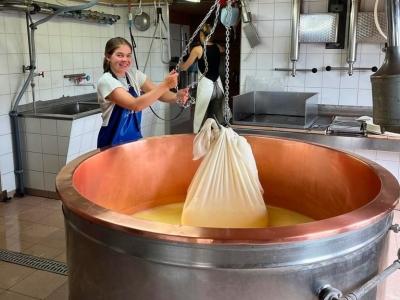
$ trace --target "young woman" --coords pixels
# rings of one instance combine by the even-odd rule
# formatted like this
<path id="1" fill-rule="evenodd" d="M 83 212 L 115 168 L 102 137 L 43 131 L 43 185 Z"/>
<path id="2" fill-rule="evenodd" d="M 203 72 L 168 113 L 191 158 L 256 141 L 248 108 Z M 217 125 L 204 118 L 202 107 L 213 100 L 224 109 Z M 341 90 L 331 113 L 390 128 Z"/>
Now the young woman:
<path id="1" fill-rule="evenodd" d="M 224 48 L 217 44 L 213 43 L 211 37 L 208 41 L 205 50 L 204 47 L 204 43 L 212 28 L 209 24 L 204 24 L 199 34 L 201 45 L 194 47 L 190 53 L 188 58 L 180 67 L 181 70 L 187 70 L 191 65 L 197 61 L 199 70 L 198 78 L 200 79 L 203 73 L 204 76 L 198 83 L 197 87 L 195 111 L 193 129 L 196 134 L 206 119 L 210 117 L 216 117 L 220 123 L 224 123 L 223 109 L 224 105 L 224 95 L 222 83 L 219 75 L 220 55 L 224 52 Z M 204 51 L 206 51 L 206 54 L 208 66 L 208 70 L 204 75 L 205 69 Z"/>
<path id="2" fill-rule="evenodd" d="M 99 79 L 97 88 L 98 98 L 102 111 L 103 124 L 99 133 L 97 146 L 100 148 L 117 145 L 122 143 L 134 141 L 142 138 L 140 123 L 141 123 L 141 111 L 149 106 L 159 99 L 165 102 L 176 102 L 185 103 L 188 98 L 188 89 L 179 90 L 177 93 L 173 93 L 168 90 L 176 87 L 178 75 L 175 71 L 166 76 L 162 83 L 156 85 L 142 72 L 132 67 L 132 46 L 126 39 L 119 37 L 110 39 L 106 44 L 105 49 L 105 55 L 103 65 L 104 73 Z M 141 90 L 145 93 L 141 96 Z"/>

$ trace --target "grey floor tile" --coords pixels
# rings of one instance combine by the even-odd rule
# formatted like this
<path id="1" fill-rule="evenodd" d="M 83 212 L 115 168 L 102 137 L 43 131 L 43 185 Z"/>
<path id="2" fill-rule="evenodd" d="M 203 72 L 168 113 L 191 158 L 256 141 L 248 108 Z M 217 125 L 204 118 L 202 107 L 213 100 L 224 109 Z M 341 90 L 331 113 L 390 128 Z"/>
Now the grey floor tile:
<path id="1" fill-rule="evenodd" d="M 55 248 L 46 246 L 39 243 L 21 252 L 23 252 L 23 253 L 39 257 L 49 258 L 50 259 L 54 259 L 54 257 L 58 256 L 64 252 L 64 249 Z"/>
<path id="2" fill-rule="evenodd" d="M 31 274 L 35 272 L 35 270 L 31 268 L 26 267 L 1 261 L 0 262 L 0 288 L 5 289 L 7 289 L 22 281 L 24 279 Z"/>
<path id="3" fill-rule="evenodd" d="M 5 292 L 0 294 L 0 300 L 30 300 L 37 299 L 39 298 L 35 298 L 24 295 L 9 291 L 5 291 Z"/>
<path id="4" fill-rule="evenodd" d="M 44 299 L 53 293 L 57 289 L 67 281 L 67 277 L 62 275 L 55 274 L 43 271 L 37 270 L 15 285 L 10 288 L 10 291 L 41 299 Z"/>
<path id="5" fill-rule="evenodd" d="M 66 253 L 65 251 L 59 255 L 55 257 L 54 256 L 54 260 L 66 263 L 67 261 L 66 257 Z"/>
<path id="6" fill-rule="evenodd" d="M 58 288 L 45 299 L 48 300 L 68 300 L 69 293 L 68 288 L 68 282 L 66 282 Z"/>

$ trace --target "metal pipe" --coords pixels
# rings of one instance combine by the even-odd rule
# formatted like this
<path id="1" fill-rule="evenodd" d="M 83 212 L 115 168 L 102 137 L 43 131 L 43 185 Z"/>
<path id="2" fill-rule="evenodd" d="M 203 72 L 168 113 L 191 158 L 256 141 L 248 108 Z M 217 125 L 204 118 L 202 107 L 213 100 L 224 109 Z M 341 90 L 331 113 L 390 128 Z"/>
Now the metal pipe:
<path id="1" fill-rule="evenodd" d="M 374 277 L 362 286 L 356 290 L 344 296 L 339 298 L 338 300 L 359 300 L 371 290 L 384 280 L 390 275 L 400 268 L 400 260 L 396 260 L 392 265 L 387 268 L 380 274 Z"/>
<path id="2" fill-rule="evenodd" d="M 290 59 L 292 63 L 291 76 L 295 77 L 296 73 L 296 62 L 298 61 L 299 51 L 299 35 L 300 13 L 300 4 L 301 4 L 300 0 L 292 0 L 292 8 L 291 29 L 291 36 L 290 55 Z"/>
<path id="3" fill-rule="evenodd" d="M 67 74 L 62 77 L 66 78 L 79 78 L 86 77 L 86 73 L 77 73 L 75 74 Z"/>
<path id="4" fill-rule="evenodd" d="M 400 45 L 400 5 L 399 1 L 395 1 L 391 0 L 392 1 L 386 1 L 386 11 L 388 19 L 388 24 L 387 22 L 388 30 L 387 40 L 389 48 L 390 47 L 396 47 Z"/>
<path id="5" fill-rule="evenodd" d="M 62 7 L 56 11 L 55 11 L 53 15 L 50 15 L 40 20 L 33 24 L 31 25 L 33 26 L 37 26 L 44 23 L 48 21 L 54 17 L 62 13 L 71 11 L 80 10 L 86 9 L 95 5 L 99 1 L 97 0 L 91 0 L 89 3 L 81 5 L 71 6 L 66 7 Z"/>
<path id="6" fill-rule="evenodd" d="M 393 264 L 388 267 L 383 271 L 379 274 L 375 276 L 360 287 L 353 291 L 347 294 L 342 296 L 342 292 L 339 290 L 329 285 L 327 285 L 318 290 L 318 295 L 320 300 L 360 300 L 370 291 L 383 281 L 390 275 L 396 271 L 400 269 L 400 248 L 398 251 L 398 259 L 393 262 Z"/>
<path id="7" fill-rule="evenodd" d="M 109 2 L 99 1 L 96 5 L 100 6 L 115 7 L 127 7 L 130 5 L 128 4 L 119 3 L 115 3 Z M 154 3 L 152 2 L 148 3 L 141 3 L 141 6 L 154 6 Z M 76 2 L 85 3 L 89 2 L 89 0 L 71 0 L 72 2 Z M 130 6 L 139 6 L 139 4 L 137 3 L 131 3 Z M 172 1 L 167 1 L 170 3 L 172 3 Z"/>
<path id="8" fill-rule="evenodd" d="M 168 59 L 168 63 L 171 59 L 171 42 L 170 37 L 171 39 L 170 31 L 170 27 L 168 26 L 166 26 L 167 34 L 167 45 Z M 166 15 L 168 24 L 170 23 L 169 10 L 169 5 L 168 0 L 165 0 L 166 11 Z M 162 41 L 159 42 L 162 43 Z M 161 37 L 160 38 L 161 40 Z"/>
<path id="9" fill-rule="evenodd" d="M 300 68 L 302 69 L 296 69 L 296 71 L 303 71 L 307 72 L 309 71 L 313 73 L 317 73 L 318 69 L 316 68 L 306 69 Z M 292 69 L 290 68 L 276 68 L 273 70 L 278 71 L 292 71 Z"/>
<path id="10" fill-rule="evenodd" d="M 379 69 L 375 66 L 371 67 L 353 67 L 353 71 L 370 71 L 375 72 Z M 344 70 L 348 70 L 348 67 L 336 67 L 326 66 L 325 70 L 327 71 Z"/>
<path id="11" fill-rule="evenodd" d="M 27 34 L 29 53 L 29 58 L 31 62 L 32 51 L 31 42 L 30 30 L 29 26 L 30 16 L 29 12 L 26 12 L 26 20 Z"/>
<path id="12" fill-rule="evenodd" d="M 43 14 L 52 15 L 63 7 L 59 5 L 50 4 L 45 2 L 22 1 L 14 0 L 13 1 L 9 1 L 0 4 L 0 11 L 8 9 L 26 12 L 39 12 Z M 84 11 L 75 10 L 71 11 L 66 11 L 57 15 L 61 17 L 72 18 L 80 20 L 84 19 L 88 20 L 92 20 L 102 24 L 112 24 L 116 22 L 120 17 L 116 15 L 107 14 L 94 11 Z"/>
<path id="13" fill-rule="evenodd" d="M 348 32 L 347 58 L 346 60 L 348 64 L 348 75 L 350 76 L 353 74 L 354 64 L 356 62 L 357 44 L 356 40 L 357 36 L 357 27 L 358 5 L 358 0 L 351 0 L 350 5 L 349 27 Z"/>
<path id="14" fill-rule="evenodd" d="M 7 4 L 1 3 L 0 6 L 0 11 L 7 9 L 11 9 L 13 10 L 27 12 L 27 11 L 30 12 L 34 10 L 34 8 L 29 6 L 16 4 Z"/>

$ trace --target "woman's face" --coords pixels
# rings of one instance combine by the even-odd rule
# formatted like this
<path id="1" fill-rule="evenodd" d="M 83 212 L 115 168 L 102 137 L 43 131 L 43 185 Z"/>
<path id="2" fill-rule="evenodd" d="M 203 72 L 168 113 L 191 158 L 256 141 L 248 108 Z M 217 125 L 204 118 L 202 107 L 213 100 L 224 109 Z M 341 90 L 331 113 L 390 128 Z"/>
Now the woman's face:
<path id="1" fill-rule="evenodd" d="M 132 53 L 131 48 L 127 45 L 123 44 L 114 51 L 112 55 L 107 58 L 109 61 L 111 70 L 112 70 L 115 75 L 120 76 L 124 76 L 127 71 L 129 70 L 132 63 Z"/>

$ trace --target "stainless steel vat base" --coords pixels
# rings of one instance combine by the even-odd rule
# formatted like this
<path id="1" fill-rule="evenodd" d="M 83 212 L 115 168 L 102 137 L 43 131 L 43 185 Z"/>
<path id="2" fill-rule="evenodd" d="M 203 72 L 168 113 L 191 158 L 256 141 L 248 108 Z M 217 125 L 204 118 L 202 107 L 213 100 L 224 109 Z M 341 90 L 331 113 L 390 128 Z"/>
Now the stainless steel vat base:
<path id="1" fill-rule="evenodd" d="M 177 196 L 184 196 L 200 162 L 192 160 L 192 146 L 195 135 L 173 135 L 145 139 L 101 151 L 97 150 L 80 157 L 66 165 L 57 177 L 57 189 L 62 199 L 66 225 L 70 299 L 194 299 L 233 299 L 276 299 L 317 300 L 317 291 L 328 284 L 347 293 L 360 286 L 380 270 L 386 251 L 386 237 L 393 218 L 393 210 L 399 200 L 399 186 L 396 178 L 380 166 L 360 157 L 322 146 L 293 140 L 268 137 L 246 136 L 256 160 L 260 181 L 265 191 L 265 199 L 269 204 L 293 210 L 311 217 L 317 221 L 290 226 L 259 228 L 205 228 L 163 224 L 131 217 L 135 212 L 176 201 Z M 371 291 L 363 300 L 375 300 L 375 291 Z"/>
<path id="2" fill-rule="evenodd" d="M 122 300 L 129 299 L 152 300 L 202 300 L 206 299 L 221 300 L 243 300 L 276 299 L 317 300 L 316 291 L 319 287 L 329 284 L 339 287 L 344 291 L 351 291 L 378 273 L 380 263 L 380 258 L 385 250 L 387 229 L 391 222 L 392 215 L 371 227 L 367 232 L 347 234 L 332 239 L 322 240 L 321 244 L 312 246 L 306 242 L 293 243 L 290 247 L 283 245 L 254 246 L 240 249 L 227 245 L 219 247 L 205 244 L 199 248 L 188 247 L 183 243 L 171 243 L 160 248 L 156 240 L 148 240 L 113 231 L 79 219 L 65 210 L 69 275 L 70 299 L 105 299 Z M 311 252 L 318 253 L 322 244 L 332 252 L 323 260 L 303 260 Z M 219 257 L 218 251 L 229 260 L 237 263 L 237 267 L 233 267 L 228 263 L 224 266 L 215 267 L 212 261 Z M 274 266 L 274 255 L 287 256 L 290 263 L 284 263 Z M 340 252 L 345 245 L 349 247 L 354 244 L 356 250 L 337 256 L 334 251 Z M 376 289 L 375 289 L 359 300 L 376 300 Z M 257 264 L 249 264 L 250 256 L 265 257 Z M 163 258 L 163 256 L 182 258 L 180 262 Z M 364 238 L 366 243 L 357 245 Z"/>

